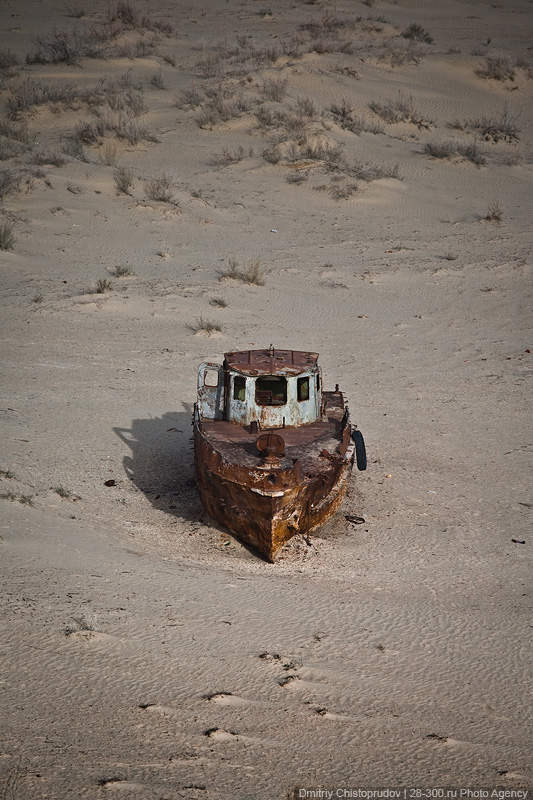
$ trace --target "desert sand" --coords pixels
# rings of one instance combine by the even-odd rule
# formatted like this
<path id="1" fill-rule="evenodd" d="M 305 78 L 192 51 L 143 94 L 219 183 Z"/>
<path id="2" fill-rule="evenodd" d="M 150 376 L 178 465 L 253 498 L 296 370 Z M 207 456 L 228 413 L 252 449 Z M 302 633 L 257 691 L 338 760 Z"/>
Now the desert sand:
<path id="1" fill-rule="evenodd" d="M 124 3 L 5 0 L 0 4 L 2 364 L 0 488 L 1 638 L 0 791 L 7 800 L 94 798 L 241 800 L 301 796 L 298 791 L 406 786 L 511 792 L 532 790 L 531 579 L 531 286 L 533 153 L 532 4 L 526 0 L 425 2 L 210 0 Z M 270 346 L 319 352 L 326 389 L 339 383 L 368 447 L 369 470 L 354 473 L 347 498 L 334 519 L 309 537 L 292 539 L 275 565 L 267 564 L 204 514 L 194 486 L 191 423 L 198 365 L 232 351 Z"/>

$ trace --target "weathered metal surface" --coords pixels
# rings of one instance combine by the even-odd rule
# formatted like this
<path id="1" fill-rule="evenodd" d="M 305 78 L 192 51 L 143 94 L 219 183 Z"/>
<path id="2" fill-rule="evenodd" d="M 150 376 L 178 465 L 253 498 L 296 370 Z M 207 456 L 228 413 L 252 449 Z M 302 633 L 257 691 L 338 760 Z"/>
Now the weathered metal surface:
<path id="1" fill-rule="evenodd" d="M 198 381 L 197 402 L 199 413 L 201 419 L 224 419 L 224 371 L 221 365 L 207 362 L 200 365 L 198 371 Z"/>
<path id="2" fill-rule="evenodd" d="M 275 349 L 271 345 L 269 349 L 225 353 L 225 366 L 245 374 L 254 376 L 263 375 L 298 375 L 311 369 L 317 364 L 318 354 L 309 352 Z"/>
<path id="3" fill-rule="evenodd" d="M 274 561 L 285 542 L 297 533 L 304 533 L 321 524 L 334 513 L 342 501 L 353 466 L 355 450 L 348 408 L 337 385 L 334 392 L 323 392 L 317 354 L 300 351 L 277 350 L 272 347 L 265 350 L 226 353 L 223 365 L 207 363 L 200 365 L 198 379 L 198 401 L 195 406 L 194 427 L 196 481 L 203 505 L 214 518 L 245 542 L 253 546 L 269 561 Z"/>
<path id="4" fill-rule="evenodd" d="M 342 501 L 353 466 L 354 451 L 348 410 L 341 392 L 324 393 L 324 418 L 305 426 L 282 429 L 283 447 L 273 441 L 270 454 L 262 442 L 259 450 L 257 434 L 242 426 L 222 420 L 201 420 L 197 407 L 194 427 L 196 479 L 202 503 L 211 516 L 234 533 L 238 538 L 257 549 L 267 560 L 274 561 L 286 541 L 296 534 L 310 531 L 333 515 Z"/>

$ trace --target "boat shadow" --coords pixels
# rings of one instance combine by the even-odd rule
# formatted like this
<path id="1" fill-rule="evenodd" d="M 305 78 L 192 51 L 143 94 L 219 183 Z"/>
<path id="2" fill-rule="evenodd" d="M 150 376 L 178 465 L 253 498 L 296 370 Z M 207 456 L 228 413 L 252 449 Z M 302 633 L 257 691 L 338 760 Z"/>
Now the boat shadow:
<path id="1" fill-rule="evenodd" d="M 130 428 L 114 427 L 113 431 L 131 449 L 131 455 L 126 455 L 123 460 L 124 469 L 128 478 L 149 500 L 153 507 L 189 521 L 202 522 L 206 516 L 197 493 L 194 475 L 194 454 L 192 438 L 192 405 L 183 404 L 185 410 L 165 412 L 161 417 L 132 420 Z"/>

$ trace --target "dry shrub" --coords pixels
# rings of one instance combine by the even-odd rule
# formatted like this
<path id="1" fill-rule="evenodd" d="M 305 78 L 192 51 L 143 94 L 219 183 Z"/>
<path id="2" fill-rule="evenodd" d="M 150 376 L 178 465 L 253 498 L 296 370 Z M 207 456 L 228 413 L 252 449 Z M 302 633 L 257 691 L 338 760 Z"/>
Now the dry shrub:
<path id="1" fill-rule="evenodd" d="M 341 168 L 343 172 L 350 176 L 366 182 L 370 182 L 386 178 L 400 179 L 399 172 L 399 164 L 388 165 L 378 164 L 368 162 L 364 162 L 360 160 L 355 160 L 354 162 L 342 164 Z"/>
<path id="2" fill-rule="evenodd" d="M 202 317 L 198 317 L 196 320 L 196 325 L 192 328 L 196 334 L 196 332 L 203 332 L 210 336 L 214 333 L 222 331 L 222 326 L 218 322 L 210 320 L 205 319 Z"/>
<path id="3" fill-rule="evenodd" d="M 26 78 L 23 82 L 11 89 L 6 101 L 6 107 L 10 115 L 14 116 L 20 112 L 26 111 L 37 105 L 42 105 L 46 103 L 61 103 L 66 106 L 71 106 L 74 100 L 79 97 L 79 93 L 71 83 L 66 82 L 62 83 L 56 82 L 48 84 L 43 84 L 31 78 Z"/>
<path id="4" fill-rule="evenodd" d="M 509 80 L 514 81 L 516 73 L 511 59 L 506 54 L 487 56 L 484 63 L 477 67 L 475 71 L 477 75 L 483 78 L 504 81 Z"/>
<path id="5" fill-rule="evenodd" d="M 44 151 L 38 151 L 32 155 L 32 163 L 39 165 L 51 164 L 57 167 L 63 167 L 67 160 L 64 154 L 56 150 L 46 150 Z"/>
<path id="6" fill-rule="evenodd" d="M 18 56 L 8 48 L 4 50 L 0 50 L 0 69 L 10 69 L 11 67 L 18 66 L 20 62 Z"/>
<path id="7" fill-rule="evenodd" d="M 398 67 L 410 64 L 418 65 L 424 57 L 428 53 L 428 49 L 419 43 L 412 40 L 405 42 L 397 38 L 385 39 L 377 55 L 378 61 L 388 61 L 392 67 Z"/>
<path id="8" fill-rule="evenodd" d="M 205 78 L 219 77 L 223 77 L 225 73 L 225 67 L 220 54 L 209 51 L 205 51 L 200 59 L 197 63 L 197 67 L 201 76 Z"/>
<path id="9" fill-rule="evenodd" d="M 187 107 L 194 109 L 200 106 L 206 97 L 197 89 L 199 88 L 193 86 L 181 92 L 176 100 L 176 108 L 182 108 Z"/>
<path id="10" fill-rule="evenodd" d="M 133 185 L 134 179 L 133 173 L 127 168 L 123 166 L 118 166 L 115 171 L 114 178 L 117 189 L 119 193 L 123 193 L 127 195 L 131 195 L 131 190 Z"/>
<path id="11" fill-rule="evenodd" d="M 484 218 L 484 219 L 490 222 L 495 222 L 500 223 L 503 219 L 503 211 L 498 201 L 491 203 L 488 207 L 487 213 Z"/>
<path id="12" fill-rule="evenodd" d="M 339 102 L 333 103 L 329 108 L 331 115 L 337 124 L 342 128 L 350 131 L 359 136 L 362 132 L 370 132 L 374 134 L 384 133 L 384 125 L 372 122 L 361 116 L 354 116 L 354 110 L 347 98 L 342 98 Z"/>
<path id="13" fill-rule="evenodd" d="M 0 250 L 4 251 L 8 251 L 13 249 L 16 242 L 16 239 L 13 233 L 14 227 L 13 225 L 6 223 L 0 225 Z"/>
<path id="14" fill-rule="evenodd" d="M 109 166 L 115 166 L 117 162 L 118 158 L 118 151 L 117 146 L 115 142 L 110 140 L 106 140 L 100 149 L 99 153 L 100 159 L 104 165 Z"/>
<path id="15" fill-rule="evenodd" d="M 209 163 L 215 166 L 225 166 L 240 162 L 246 157 L 253 157 L 253 150 L 251 147 L 247 152 L 241 145 L 231 150 L 228 148 L 224 148 L 220 154 L 213 155 L 210 160 Z"/>
<path id="16" fill-rule="evenodd" d="M 96 287 L 96 293 L 102 294 L 108 292 L 112 290 L 112 282 L 108 279 L 102 278 L 97 280 Z"/>
<path id="17" fill-rule="evenodd" d="M 0 170 L 0 199 L 4 199 L 9 194 L 19 191 L 20 187 L 20 176 L 10 167 L 6 167 L 1 169 Z"/>
<path id="18" fill-rule="evenodd" d="M 386 122 L 390 124 L 395 124 L 401 122 L 408 122 L 418 126 L 429 128 L 433 122 L 424 118 L 416 109 L 412 95 L 405 95 L 400 91 L 397 99 L 390 98 L 383 102 L 374 101 L 369 104 L 369 108 Z"/>
<path id="19" fill-rule="evenodd" d="M 81 142 L 89 145 L 97 142 L 108 133 L 113 133 L 119 138 L 125 139 L 131 144 L 136 144 L 143 140 L 158 141 L 145 122 L 141 122 L 134 118 L 128 113 L 117 113 L 105 110 L 96 112 L 95 117 L 80 121 L 76 126 L 74 134 L 76 139 Z"/>
<path id="20" fill-rule="evenodd" d="M 172 202 L 174 198 L 174 188 L 175 186 L 173 177 L 167 172 L 163 172 L 158 175 L 149 181 L 145 183 L 145 194 L 148 199 L 156 201 L 167 202 Z"/>
<path id="21" fill-rule="evenodd" d="M 311 98 L 303 97 L 298 96 L 296 100 L 296 107 L 297 111 L 301 116 L 306 117 L 310 119 L 314 119 L 319 115 L 319 111 L 314 102 Z"/>
<path id="22" fill-rule="evenodd" d="M 265 285 L 265 279 L 266 271 L 259 259 L 251 259 L 247 265 L 241 269 L 238 260 L 231 256 L 228 260 L 228 269 L 224 270 L 218 270 L 219 280 L 230 279 L 239 280 L 245 283 L 261 286 Z"/>
<path id="23" fill-rule="evenodd" d="M 264 98 L 276 102 L 281 102 L 286 94 L 288 83 L 287 79 L 279 77 L 281 78 L 265 79 L 261 89 L 261 93 Z"/>
<path id="24" fill-rule="evenodd" d="M 500 113 L 498 117 L 490 117 L 483 116 L 467 123 L 468 127 L 478 131 L 484 140 L 491 140 L 495 142 L 504 141 L 512 142 L 519 140 L 520 131 L 518 124 L 518 116 L 511 113 L 506 105 Z"/>
<path id="25" fill-rule="evenodd" d="M 403 30 L 401 34 L 404 38 L 428 44 L 434 43 L 434 38 L 417 23 L 413 23 Z"/>
<path id="26" fill-rule="evenodd" d="M 101 58 L 106 55 L 105 46 L 91 35 L 91 31 L 84 29 L 73 29 L 67 30 L 55 28 L 51 33 L 35 36 L 33 42 L 36 49 L 27 55 L 26 60 L 28 64 L 46 64 L 51 63 L 55 64 L 62 63 L 79 66 L 82 58 Z"/>
<path id="27" fill-rule="evenodd" d="M 433 158 L 444 159 L 452 158 L 460 156 L 479 166 L 486 164 L 488 159 L 475 140 L 470 142 L 463 142 L 451 140 L 436 140 L 425 144 L 425 152 Z"/>
<path id="28" fill-rule="evenodd" d="M 249 263 L 243 270 L 240 277 L 243 282 L 256 285 L 263 286 L 265 283 L 265 276 L 266 272 L 259 259 L 252 259 Z"/>

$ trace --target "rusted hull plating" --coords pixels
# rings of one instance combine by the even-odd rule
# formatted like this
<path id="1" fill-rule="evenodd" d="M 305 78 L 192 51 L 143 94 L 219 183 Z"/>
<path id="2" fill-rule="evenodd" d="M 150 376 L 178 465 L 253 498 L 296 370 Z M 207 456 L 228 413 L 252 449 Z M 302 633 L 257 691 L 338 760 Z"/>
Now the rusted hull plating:
<path id="1" fill-rule="evenodd" d="M 333 515 L 343 500 L 354 462 L 354 450 L 350 438 L 351 427 L 346 419 L 340 450 L 335 456 L 324 461 L 324 467 L 318 474 L 303 476 L 297 463 L 286 469 L 269 470 L 239 466 L 226 457 L 223 448 L 219 448 L 202 430 L 197 417 L 194 425 L 196 482 L 203 505 L 210 515 L 244 542 L 252 546 L 268 561 L 274 562 L 285 542 L 298 533 L 305 533 L 322 524 Z"/>

